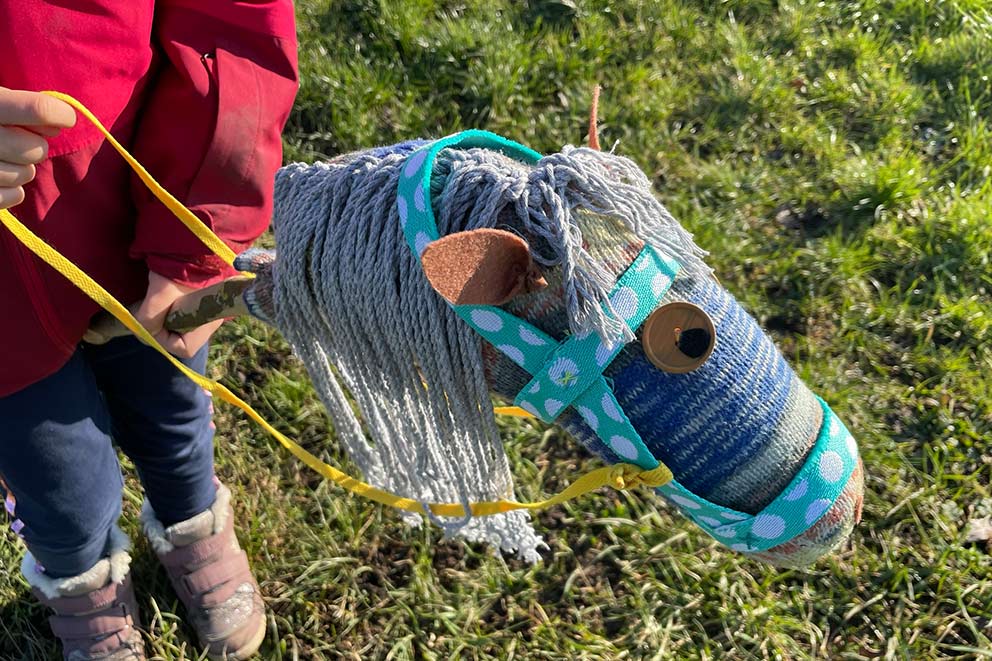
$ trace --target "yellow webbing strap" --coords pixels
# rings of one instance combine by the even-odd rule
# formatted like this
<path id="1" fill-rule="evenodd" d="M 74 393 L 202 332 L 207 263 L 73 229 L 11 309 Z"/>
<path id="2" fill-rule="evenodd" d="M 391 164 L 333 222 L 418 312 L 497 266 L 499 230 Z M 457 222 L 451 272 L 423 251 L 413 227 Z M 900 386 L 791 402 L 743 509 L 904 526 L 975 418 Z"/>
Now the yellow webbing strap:
<path id="1" fill-rule="evenodd" d="M 501 406 L 497 407 L 494 407 L 494 413 L 501 415 L 510 417 L 531 418 L 536 418 L 533 414 L 523 408 L 515 406 Z"/>
<path id="2" fill-rule="evenodd" d="M 153 194 L 158 199 L 205 245 L 228 264 L 233 265 L 236 254 L 194 214 L 170 193 L 163 188 L 147 171 L 110 133 L 94 115 L 77 99 L 61 92 L 48 91 L 43 92 L 72 106 L 95 126 L 126 161 Z M 244 276 L 255 277 L 250 273 L 243 273 Z"/>
<path id="3" fill-rule="evenodd" d="M 74 264 L 28 229 L 4 208 L 0 213 L 0 221 L 26 247 L 68 279 L 84 293 L 111 314 L 140 339 L 164 356 L 187 377 L 216 397 L 239 408 L 276 439 L 295 456 L 315 471 L 350 491 L 385 505 L 417 513 L 425 512 L 420 502 L 384 491 L 350 476 L 320 460 L 273 427 L 249 405 L 223 385 L 188 368 L 165 350 L 118 300 Z M 564 502 L 605 486 L 623 489 L 644 485 L 653 487 L 662 485 L 672 479 L 672 474 L 663 463 L 649 471 L 630 464 L 618 464 L 594 470 L 582 476 L 560 493 L 546 500 L 527 503 L 504 500 L 469 504 L 470 512 L 477 517 L 521 509 L 536 510 Z M 229 263 L 233 262 L 234 253 L 191 212 L 161 187 L 80 102 L 64 93 L 47 92 L 76 108 L 106 136 L 158 198 L 171 210 L 210 248 Z M 464 508 L 461 504 L 444 503 L 428 505 L 435 516 L 464 517 Z"/>

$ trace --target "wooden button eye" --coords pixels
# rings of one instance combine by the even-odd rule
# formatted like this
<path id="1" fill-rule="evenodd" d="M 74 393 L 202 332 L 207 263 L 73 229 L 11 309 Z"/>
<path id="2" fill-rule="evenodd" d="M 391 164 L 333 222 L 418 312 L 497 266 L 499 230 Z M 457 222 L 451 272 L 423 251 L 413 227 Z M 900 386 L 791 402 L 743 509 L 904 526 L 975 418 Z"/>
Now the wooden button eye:
<path id="1" fill-rule="evenodd" d="M 643 324 L 642 345 L 648 359 L 657 367 L 665 372 L 679 374 L 691 372 L 701 366 L 710 356 L 716 343 L 716 333 L 713 323 L 705 311 L 693 304 L 684 302 L 666 304 L 654 311 Z"/>

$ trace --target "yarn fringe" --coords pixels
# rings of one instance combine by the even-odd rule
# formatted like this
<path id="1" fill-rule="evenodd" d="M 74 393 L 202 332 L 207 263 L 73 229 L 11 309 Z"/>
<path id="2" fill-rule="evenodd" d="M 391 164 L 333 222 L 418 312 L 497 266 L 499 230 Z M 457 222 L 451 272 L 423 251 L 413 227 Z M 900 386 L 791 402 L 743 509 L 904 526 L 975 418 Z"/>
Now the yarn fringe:
<path id="1" fill-rule="evenodd" d="M 287 166 L 277 174 L 274 221 L 279 258 L 275 265 L 274 321 L 307 368 L 337 432 L 338 440 L 371 484 L 425 502 L 467 502 L 513 497 L 513 481 L 492 412 L 478 338 L 430 288 L 403 236 L 396 212 L 396 182 L 414 143 L 347 155 L 326 163 Z M 479 149 L 442 151 L 430 186 L 440 234 L 500 225 L 529 239 L 535 261 L 544 268 L 562 268 L 571 332 L 594 332 L 611 341 L 630 341 L 631 331 L 608 316 L 613 276 L 586 251 L 577 218 L 581 209 L 618 218 L 643 240 L 678 258 L 689 273 L 710 272 L 690 236 L 654 197 L 644 174 L 628 159 L 591 149 L 569 147 L 530 166 L 515 162 L 498 153 Z M 524 511 L 493 516 L 448 520 L 430 516 L 445 532 L 519 554 L 533 563 L 544 545 Z M 420 518 L 413 514 L 406 519 L 416 526 Z"/>

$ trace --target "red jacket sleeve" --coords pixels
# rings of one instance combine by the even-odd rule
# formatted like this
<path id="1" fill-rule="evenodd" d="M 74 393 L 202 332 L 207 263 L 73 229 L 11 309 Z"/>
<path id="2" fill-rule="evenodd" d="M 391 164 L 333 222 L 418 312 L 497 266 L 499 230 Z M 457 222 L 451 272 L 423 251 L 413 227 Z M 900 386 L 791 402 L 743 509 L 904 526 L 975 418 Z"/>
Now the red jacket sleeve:
<path id="1" fill-rule="evenodd" d="M 274 175 L 282 160 L 281 135 L 298 87 L 295 27 L 292 0 L 170 0 L 157 3 L 154 38 L 158 52 L 158 68 L 143 105 L 134 140 L 135 155 L 167 190 L 188 206 L 237 253 L 248 246 L 266 229 L 271 215 Z M 135 179 L 133 194 L 137 212 L 136 233 L 130 252 L 133 258 L 145 260 L 150 270 L 183 284 L 201 288 L 233 273 Z"/>

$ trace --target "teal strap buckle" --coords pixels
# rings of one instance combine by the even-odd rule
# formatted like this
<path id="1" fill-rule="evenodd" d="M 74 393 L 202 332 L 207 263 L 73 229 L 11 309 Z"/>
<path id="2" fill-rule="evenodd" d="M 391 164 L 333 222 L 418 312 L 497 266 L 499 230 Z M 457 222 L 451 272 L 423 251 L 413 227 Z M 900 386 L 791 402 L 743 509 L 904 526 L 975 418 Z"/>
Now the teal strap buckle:
<path id="1" fill-rule="evenodd" d="M 580 392 L 566 401 L 555 399 L 561 388 L 552 391 L 536 404 L 525 400 L 520 406 L 540 418 L 538 406 L 554 421 L 570 403 L 594 432 L 623 460 L 647 469 L 656 468 L 658 463 L 624 412 L 602 374 L 600 368 L 593 369 L 595 355 L 586 355 L 583 360 L 592 376 L 591 382 Z M 538 397 L 543 374 L 550 379 L 564 372 L 556 367 L 560 348 L 574 341 L 574 337 L 560 343 L 529 323 L 494 306 L 452 306 L 455 311 L 492 345 L 532 375 L 536 375 L 531 384 L 537 383 L 539 387 L 535 391 L 533 385 L 527 386 L 520 393 L 526 393 L 533 399 Z M 615 356 L 620 347 L 610 353 Z M 592 336 L 598 342 L 598 336 Z M 659 263 L 666 263 L 659 258 Z"/>
<path id="2" fill-rule="evenodd" d="M 514 403 L 547 422 L 553 422 L 564 409 L 579 397 L 595 382 L 624 346 L 621 341 L 608 346 L 598 335 L 589 333 L 581 336 L 574 336 L 557 346 L 540 371 L 520 392 Z M 636 331 L 644 321 L 657 307 L 672 283 L 680 267 L 678 263 L 647 245 L 619 279 L 610 294 L 610 302 L 615 312 L 632 331 Z"/>
<path id="3" fill-rule="evenodd" d="M 515 316 L 495 307 L 453 306 L 456 312 L 490 343 L 532 375 L 540 373 L 558 342 L 539 329 Z M 659 465 L 623 411 L 603 376 L 598 375 L 596 379 L 573 403 L 577 411 L 595 433 L 623 460 L 645 469 L 653 469 Z M 465 314 L 458 308 L 470 308 Z"/>

